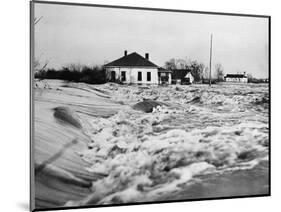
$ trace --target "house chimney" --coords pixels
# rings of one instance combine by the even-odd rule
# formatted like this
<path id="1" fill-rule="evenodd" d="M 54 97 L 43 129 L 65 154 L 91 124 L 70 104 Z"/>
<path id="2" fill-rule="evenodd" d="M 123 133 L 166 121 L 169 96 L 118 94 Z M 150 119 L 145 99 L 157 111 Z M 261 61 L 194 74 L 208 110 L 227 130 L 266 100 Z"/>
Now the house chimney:
<path id="1" fill-rule="evenodd" d="M 145 57 L 148 61 L 149 59 L 149 53 L 145 53 Z"/>
<path id="2" fill-rule="evenodd" d="M 124 56 L 127 56 L 127 50 L 124 51 Z"/>

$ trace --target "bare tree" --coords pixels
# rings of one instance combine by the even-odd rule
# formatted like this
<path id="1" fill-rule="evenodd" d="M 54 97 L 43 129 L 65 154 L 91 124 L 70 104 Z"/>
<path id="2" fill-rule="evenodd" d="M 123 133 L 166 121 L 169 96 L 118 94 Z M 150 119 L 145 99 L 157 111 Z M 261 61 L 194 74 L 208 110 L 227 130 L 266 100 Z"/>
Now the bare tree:
<path id="1" fill-rule="evenodd" d="M 247 74 L 248 82 L 253 82 L 254 80 L 254 78 L 252 74 L 249 73 Z"/>
<path id="2" fill-rule="evenodd" d="M 48 63 L 47 61 L 42 65 L 39 58 L 35 58 L 35 60 L 33 62 L 33 66 L 35 73 L 43 70 L 47 67 Z M 39 23 L 39 21 L 44 17 L 42 16 L 38 17 L 40 18 L 35 17 L 34 20 L 34 26 Z"/>
<path id="3" fill-rule="evenodd" d="M 188 65 L 188 62 L 186 60 L 182 59 L 176 59 L 175 64 L 176 62 L 176 68 L 179 69 L 186 69 Z"/>
<path id="4" fill-rule="evenodd" d="M 33 62 L 33 69 L 35 73 L 34 74 L 38 73 L 39 72 L 45 71 L 46 67 L 47 68 L 49 62 L 47 59 L 46 61 L 42 63 L 39 58 L 35 58 Z M 49 87 L 50 87 L 48 83 L 42 79 L 36 79 L 35 86 L 36 87 L 38 87 L 38 82 L 43 81 L 44 87 L 44 88 Z M 34 20 L 34 26 L 39 23 L 39 21 L 44 17 L 42 16 L 38 17 L 40 18 L 35 17 Z"/>
<path id="5" fill-rule="evenodd" d="M 71 71 L 76 71 L 81 72 L 83 68 L 83 65 L 79 63 L 75 64 L 76 63 L 71 63 L 65 66 L 66 67 Z"/>
<path id="6" fill-rule="evenodd" d="M 173 58 L 169 60 L 170 61 L 165 62 L 165 67 L 166 69 L 170 69 L 171 70 L 176 69 L 176 60 Z"/>
<path id="7" fill-rule="evenodd" d="M 205 68 L 205 65 L 202 63 L 195 60 L 193 61 L 191 61 L 189 65 L 187 67 L 188 70 L 190 70 L 195 82 L 200 82 L 198 81 L 202 80 L 203 76 L 203 72 Z"/>
<path id="8" fill-rule="evenodd" d="M 47 59 L 44 63 L 40 62 L 40 61 L 39 59 L 35 59 L 33 63 L 34 70 L 35 72 L 39 72 L 45 70 L 49 62 Z"/>
<path id="9" fill-rule="evenodd" d="M 209 79 L 209 67 L 205 67 L 203 71 L 203 73 L 202 78 L 205 79 Z"/>
<path id="10" fill-rule="evenodd" d="M 224 79 L 224 71 L 223 66 L 219 63 L 215 65 L 215 74 L 218 81 L 223 81 Z"/>
<path id="11" fill-rule="evenodd" d="M 253 78 L 252 74 L 248 73 L 247 76 L 248 79 L 253 79 Z"/>
<path id="12" fill-rule="evenodd" d="M 42 16 L 38 18 L 36 16 L 34 19 L 34 25 L 35 25 L 44 17 Z"/>

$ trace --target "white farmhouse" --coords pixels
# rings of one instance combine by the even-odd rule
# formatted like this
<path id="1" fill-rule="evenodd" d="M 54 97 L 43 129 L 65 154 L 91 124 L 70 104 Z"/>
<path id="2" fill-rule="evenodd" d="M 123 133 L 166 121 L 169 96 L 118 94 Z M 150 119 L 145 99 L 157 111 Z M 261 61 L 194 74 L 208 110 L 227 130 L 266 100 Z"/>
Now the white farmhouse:
<path id="1" fill-rule="evenodd" d="M 115 82 L 115 81 L 124 83 L 129 84 L 159 84 L 159 79 L 158 66 L 153 63 L 149 60 L 149 54 L 147 53 L 145 54 L 145 58 L 135 52 L 128 55 L 126 50 L 124 56 L 105 65 L 107 76 L 109 80 Z M 167 80 L 171 81 L 171 75 L 170 73 Z"/>
<path id="2" fill-rule="evenodd" d="M 247 79 L 246 73 L 242 74 L 227 74 L 225 77 L 225 81 L 228 82 L 236 82 L 247 83 L 248 81 L 248 77 Z"/>

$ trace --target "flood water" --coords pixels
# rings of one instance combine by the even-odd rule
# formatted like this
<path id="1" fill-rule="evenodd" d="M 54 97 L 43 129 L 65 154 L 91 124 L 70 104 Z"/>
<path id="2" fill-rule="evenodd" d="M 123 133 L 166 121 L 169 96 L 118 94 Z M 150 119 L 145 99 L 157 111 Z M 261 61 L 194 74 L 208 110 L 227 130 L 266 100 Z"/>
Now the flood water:
<path id="1" fill-rule="evenodd" d="M 53 147 L 44 158 L 50 157 L 63 144 L 75 138 L 79 140 L 73 151 L 66 153 L 68 160 L 62 159 L 55 161 L 54 165 L 78 176 L 91 182 L 92 186 L 83 196 L 78 196 L 65 195 L 62 205 L 73 206 L 92 204 L 108 204 L 202 198 L 268 194 L 269 189 L 268 179 L 269 113 L 269 97 L 268 84 L 238 84 L 200 85 L 141 86 L 118 85 L 110 83 L 102 85 L 89 85 L 81 83 L 68 83 L 60 81 L 48 81 L 48 87 L 41 83 L 35 90 L 35 156 L 37 164 L 45 160 L 41 156 L 42 151 L 52 143 Z M 134 104 L 147 100 L 155 100 L 165 105 L 155 107 L 150 114 L 133 108 Z M 69 111 L 65 114 L 53 115 L 56 107 L 63 107 Z M 80 125 L 75 125 L 73 119 L 79 121 Z M 43 194 L 40 199 L 44 198 Z"/>

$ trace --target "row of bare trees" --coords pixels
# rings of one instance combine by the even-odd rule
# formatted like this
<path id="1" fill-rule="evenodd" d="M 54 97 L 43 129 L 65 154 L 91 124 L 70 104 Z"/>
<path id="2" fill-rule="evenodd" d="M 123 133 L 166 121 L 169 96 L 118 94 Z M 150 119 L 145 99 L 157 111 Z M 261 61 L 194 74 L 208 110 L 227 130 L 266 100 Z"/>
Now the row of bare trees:
<path id="1" fill-rule="evenodd" d="M 173 58 L 166 62 L 165 63 L 165 68 L 171 70 L 182 69 L 189 70 L 193 76 L 195 81 L 198 82 L 205 79 L 209 79 L 209 68 L 203 64 L 203 63 L 196 60 L 192 60 L 188 59 L 187 60 L 183 59 L 177 59 Z M 222 65 L 222 64 L 219 63 L 215 65 L 215 71 L 212 77 L 213 78 L 214 78 L 218 81 L 223 81 L 224 77 L 224 69 Z"/>
<path id="2" fill-rule="evenodd" d="M 91 66 L 71 63 L 71 64 L 66 65 L 58 69 L 46 69 L 38 71 L 34 74 L 36 80 L 37 78 L 40 82 L 41 81 L 45 79 L 56 79 L 68 81 L 73 82 L 83 82 L 91 84 L 101 84 L 106 82 L 106 72 L 103 66 Z"/>
<path id="3" fill-rule="evenodd" d="M 38 72 L 46 69 L 48 65 L 49 61 L 47 60 L 43 62 L 41 61 L 40 60 L 38 57 L 36 57 L 33 62 L 33 68 L 36 74 Z M 43 16 L 38 17 L 40 18 L 35 17 L 33 23 L 34 23 L 34 27 L 42 20 Z"/>

